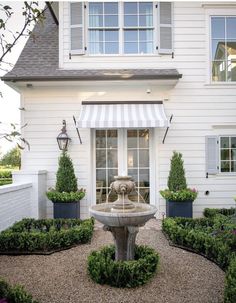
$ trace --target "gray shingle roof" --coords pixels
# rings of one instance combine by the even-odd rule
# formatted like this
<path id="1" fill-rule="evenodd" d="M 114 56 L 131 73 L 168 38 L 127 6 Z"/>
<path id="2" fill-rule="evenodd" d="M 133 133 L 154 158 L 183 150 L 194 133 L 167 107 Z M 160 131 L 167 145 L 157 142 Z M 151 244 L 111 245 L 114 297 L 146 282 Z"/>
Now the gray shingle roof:
<path id="1" fill-rule="evenodd" d="M 183 76 L 175 69 L 113 69 L 93 70 L 89 69 L 71 70 L 65 70 L 59 69 L 59 57 L 58 26 L 55 22 L 49 11 L 46 11 L 46 19 L 43 25 L 37 24 L 34 29 L 33 34 L 28 40 L 17 62 L 12 70 L 2 77 L 2 80 L 7 81 L 34 81 L 77 80 L 100 80 L 137 79 L 177 79 Z"/>

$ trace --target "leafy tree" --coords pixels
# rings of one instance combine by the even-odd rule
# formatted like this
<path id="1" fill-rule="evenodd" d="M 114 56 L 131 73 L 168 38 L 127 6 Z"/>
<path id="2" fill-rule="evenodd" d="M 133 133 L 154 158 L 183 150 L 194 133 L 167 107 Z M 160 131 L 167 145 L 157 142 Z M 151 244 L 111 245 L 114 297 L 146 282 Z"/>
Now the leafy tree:
<path id="1" fill-rule="evenodd" d="M 71 159 L 67 153 L 63 151 L 59 159 L 59 166 L 57 171 L 56 180 L 56 191 L 61 192 L 74 192 L 78 191 L 77 180 L 76 176 L 75 175 L 73 164 Z"/>
<path id="2" fill-rule="evenodd" d="M 0 163 L 2 165 L 6 166 L 8 165 L 14 167 L 20 167 L 21 163 L 21 159 L 20 150 L 17 146 L 9 151 L 1 158 Z"/>
<path id="3" fill-rule="evenodd" d="M 187 188 L 187 184 L 185 176 L 184 163 L 183 159 L 182 158 L 182 154 L 174 151 L 171 161 L 171 166 L 168 178 L 168 186 L 169 190 L 174 191 L 182 190 Z"/>

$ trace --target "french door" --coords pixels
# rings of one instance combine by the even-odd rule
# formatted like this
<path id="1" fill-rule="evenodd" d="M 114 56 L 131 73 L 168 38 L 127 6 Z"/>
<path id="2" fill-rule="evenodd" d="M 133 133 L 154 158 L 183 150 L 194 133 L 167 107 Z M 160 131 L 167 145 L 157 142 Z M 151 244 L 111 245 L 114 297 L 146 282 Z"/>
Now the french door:
<path id="1" fill-rule="evenodd" d="M 110 193 L 109 198 L 108 196 L 110 189 L 110 185 L 114 180 L 114 176 L 119 175 L 131 175 L 136 184 L 136 191 L 132 192 L 128 197 L 133 201 L 149 203 L 150 201 L 150 129 L 109 129 L 103 130 L 95 130 L 95 149 L 96 183 L 96 203 L 102 203 L 107 201 L 107 196 L 109 202 L 115 201 L 117 197 L 114 193 Z"/>

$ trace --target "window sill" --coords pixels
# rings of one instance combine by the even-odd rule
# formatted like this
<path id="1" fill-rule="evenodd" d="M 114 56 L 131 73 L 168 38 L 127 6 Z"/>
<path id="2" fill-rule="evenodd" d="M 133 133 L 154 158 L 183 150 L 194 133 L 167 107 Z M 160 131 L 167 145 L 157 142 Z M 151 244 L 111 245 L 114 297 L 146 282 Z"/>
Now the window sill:
<path id="1" fill-rule="evenodd" d="M 170 54 L 93 54 L 82 54 L 84 55 L 78 54 L 71 54 L 72 57 L 79 57 L 94 58 L 98 58 L 105 57 L 112 58 L 129 57 L 139 57 L 137 58 L 146 57 L 144 58 L 151 57 L 161 57 L 163 56 L 168 57 L 166 56 L 172 57 L 172 55 Z"/>
<path id="2" fill-rule="evenodd" d="M 217 87 L 227 87 L 227 86 L 229 87 L 236 86 L 236 81 L 232 82 L 223 82 L 211 83 L 207 83 L 203 85 L 206 87 L 210 87 L 208 88 Z"/>

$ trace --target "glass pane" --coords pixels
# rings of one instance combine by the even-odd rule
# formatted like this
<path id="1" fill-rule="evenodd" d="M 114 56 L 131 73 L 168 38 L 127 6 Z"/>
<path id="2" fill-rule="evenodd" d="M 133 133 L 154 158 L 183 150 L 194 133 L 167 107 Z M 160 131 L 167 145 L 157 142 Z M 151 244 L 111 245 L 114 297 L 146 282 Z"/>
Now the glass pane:
<path id="1" fill-rule="evenodd" d="M 103 16 L 99 15 L 90 15 L 89 18 L 89 27 L 103 27 Z"/>
<path id="2" fill-rule="evenodd" d="M 142 41 L 153 41 L 153 30 L 139 30 L 139 40 Z"/>
<path id="3" fill-rule="evenodd" d="M 124 14 L 137 14 L 137 3 L 127 2 L 125 3 L 124 4 Z"/>
<path id="4" fill-rule="evenodd" d="M 97 169 L 96 172 L 96 182 L 100 182 L 98 183 L 99 187 L 106 186 L 106 169 Z"/>
<path id="5" fill-rule="evenodd" d="M 96 167 L 101 168 L 105 168 L 106 166 L 106 150 L 96 150 Z"/>
<path id="6" fill-rule="evenodd" d="M 106 200 L 107 191 L 106 188 L 97 188 L 96 191 L 96 204 L 99 204 L 105 202 Z"/>
<path id="7" fill-rule="evenodd" d="M 106 146 L 106 131 L 104 130 L 96 130 L 96 148 L 105 148 Z"/>
<path id="8" fill-rule="evenodd" d="M 148 202 L 150 202 L 149 197 L 150 199 L 150 189 L 148 188 L 141 188 L 139 191 L 139 192 L 142 197 L 141 199 L 140 197 L 140 202 L 150 203 Z"/>
<path id="9" fill-rule="evenodd" d="M 107 133 L 107 148 L 117 148 L 117 130 L 108 130 Z"/>
<path id="10" fill-rule="evenodd" d="M 222 161 L 221 164 L 221 172 L 230 172 L 230 162 L 228 161 Z"/>
<path id="11" fill-rule="evenodd" d="M 128 42 L 133 41 L 138 41 L 138 30 L 125 30 L 124 33 L 124 40 L 126 41 L 130 41 Z"/>
<path id="12" fill-rule="evenodd" d="M 236 161 L 231 161 L 231 170 L 232 172 L 236 172 Z"/>
<path id="13" fill-rule="evenodd" d="M 226 62 L 228 62 L 227 71 L 227 81 L 236 81 L 236 59 L 232 60 Z"/>
<path id="14" fill-rule="evenodd" d="M 128 54 L 137 53 L 138 53 L 138 43 L 132 42 L 125 42 L 124 49 L 124 53 Z"/>
<path id="15" fill-rule="evenodd" d="M 227 17 L 226 20 L 226 27 L 227 39 L 236 39 L 236 17 Z"/>
<path id="16" fill-rule="evenodd" d="M 221 152 L 221 160 L 229 160 L 230 159 L 230 155 L 229 157 L 230 154 L 230 150 L 228 149 L 222 149 Z"/>
<path id="17" fill-rule="evenodd" d="M 215 60 L 225 60 L 226 56 L 226 54 L 225 43 L 220 40 L 212 40 L 212 59 Z"/>
<path id="18" fill-rule="evenodd" d="M 108 167 L 113 168 L 118 167 L 118 161 L 117 154 L 117 150 L 108 150 Z"/>
<path id="19" fill-rule="evenodd" d="M 226 65 L 225 61 L 213 61 L 212 64 L 212 80 L 215 81 L 226 81 Z"/>
<path id="20" fill-rule="evenodd" d="M 140 3 L 139 4 L 139 13 L 142 14 L 152 14 L 153 12 L 153 6 L 151 2 L 145 2 L 147 3 L 142 2 Z"/>
<path id="21" fill-rule="evenodd" d="M 128 175 L 132 177 L 133 181 L 135 181 L 137 187 L 138 177 L 138 169 L 128 169 Z"/>
<path id="22" fill-rule="evenodd" d="M 149 150 L 139 150 L 139 167 L 149 167 Z"/>
<path id="23" fill-rule="evenodd" d="M 229 148 L 229 137 L 221 137 L 220 142 L 220 147 L 223 148 Z"/>
<path id="24" fill-rule="evenodd" d="M 149 169 L 140 169 L 139 172 L 139 187 L 149 187 Z"/>
<path id="25" fill-rule="evenodd" d="M 118 27 L 118 16 L 114 15 L 107 15 L 105 16 L 105 20 L 104 24 L 105 22 L 105 27 Z"/>
<path id="26" fill-rule="evenodd" d="M 102 42 L 100 43 L 89 43 L 89 52 L 92 54 L 101 54 L 105 53 L 103 51 L 103 44 Z"/>
<path id="27" fill-rule="evenodd" d="M 90 2 L 89 5 L 89 14 L 102 14 L 103 12 L 103 4 L 101 3 L 94 3 Z"/>
<path id="28" fill-rule="evenodd" d="M 101 30 L 89 30 L 89 41 L 91 42 L 93 42 L 100 43 L 98 42 L 103 41 L 103 31 Z"/>
<path id="29" fill-rule="evenodd" d="M 124 23 L 125 27 L 137 27 L 138 25 L 138 16 L 136 15 L 125 15 L 124 18 Z"/>
<path id="30" fill-rule="evenodd" d="M 225 18 L 223 17 L 213 17 L 211 20 L 211 32 L 212 38 L 223 39 L 225 38 Z"/>
<path id="31" fill-rule="evenodd" d="M 137 138 L 138 134 L 137 130 L 128 130 L 127 133 L 127 144 L 128 148 L 137 148 Z"/>
<path id="32" fill-rule="evenodd" d="M 147 129 L 143 129 L 145 130 L 139 130 L 139 147 L 142 148 L 148 148 L 149 146 L 149 130 Z"/>
<path id="33" fill-rule="evenodd" d="M 117 41 L 118 43 L 119 39 L 119 34 L 118 30 L 106 30 L 105 33 L 105 41 L 111 41 L 115 42 Z"/>
<path id="34" fill-rule="evenodd" d="M 109 42 L 105 43 L 105 53 L 108 54 L 115 54 L 119 53 L 119 43 L 117 42 Z"/>
<path id="35" fill-rule="evenodd" d="M 231 152 L 231 160 L 235 160 L 236 162 L 236 149 L 232 149 Z"/>
<path id="36" fill-rule="evenodd" d="M 138 167 L 138 154 L 137 152 L 139 151 L 135 150 L 128 150 L 128 158 L 127 160 L 128 168 Z"/>
<path id="37" fill-rule="evenodd" d="M 151 15 L 140 15 L 139 18 L 139 26 L 144 26 L 146 27 L 153 26 L 153 16 Z"/>
<path id="38" fill-rule="evenodd" d="M 114 176 L 117 176 L 118 174 L 118 170 L 116 169 L 108 169 L 108 186 L 110 186 L 110 185 L 114 180 L 115 182 Z"/>
<path id="39" fill-rule="evenodd" d="M 153 44 L 152 42 L 148 42 L 148 43 L 143 42 L 139 44 L 139 53 L 152 53 L 153 51 Z"/>
<path id="40" fill-rule="evenodd" d="M 236 148 L 236 137 L 231 137 L 231 148 Z"/>
<path id="41" fill-rule="evenodd" d="M 104 13 L 107 14 L 118 14 L 118 3 L 107 2 L 109 3 L 104 3 Z"/>

